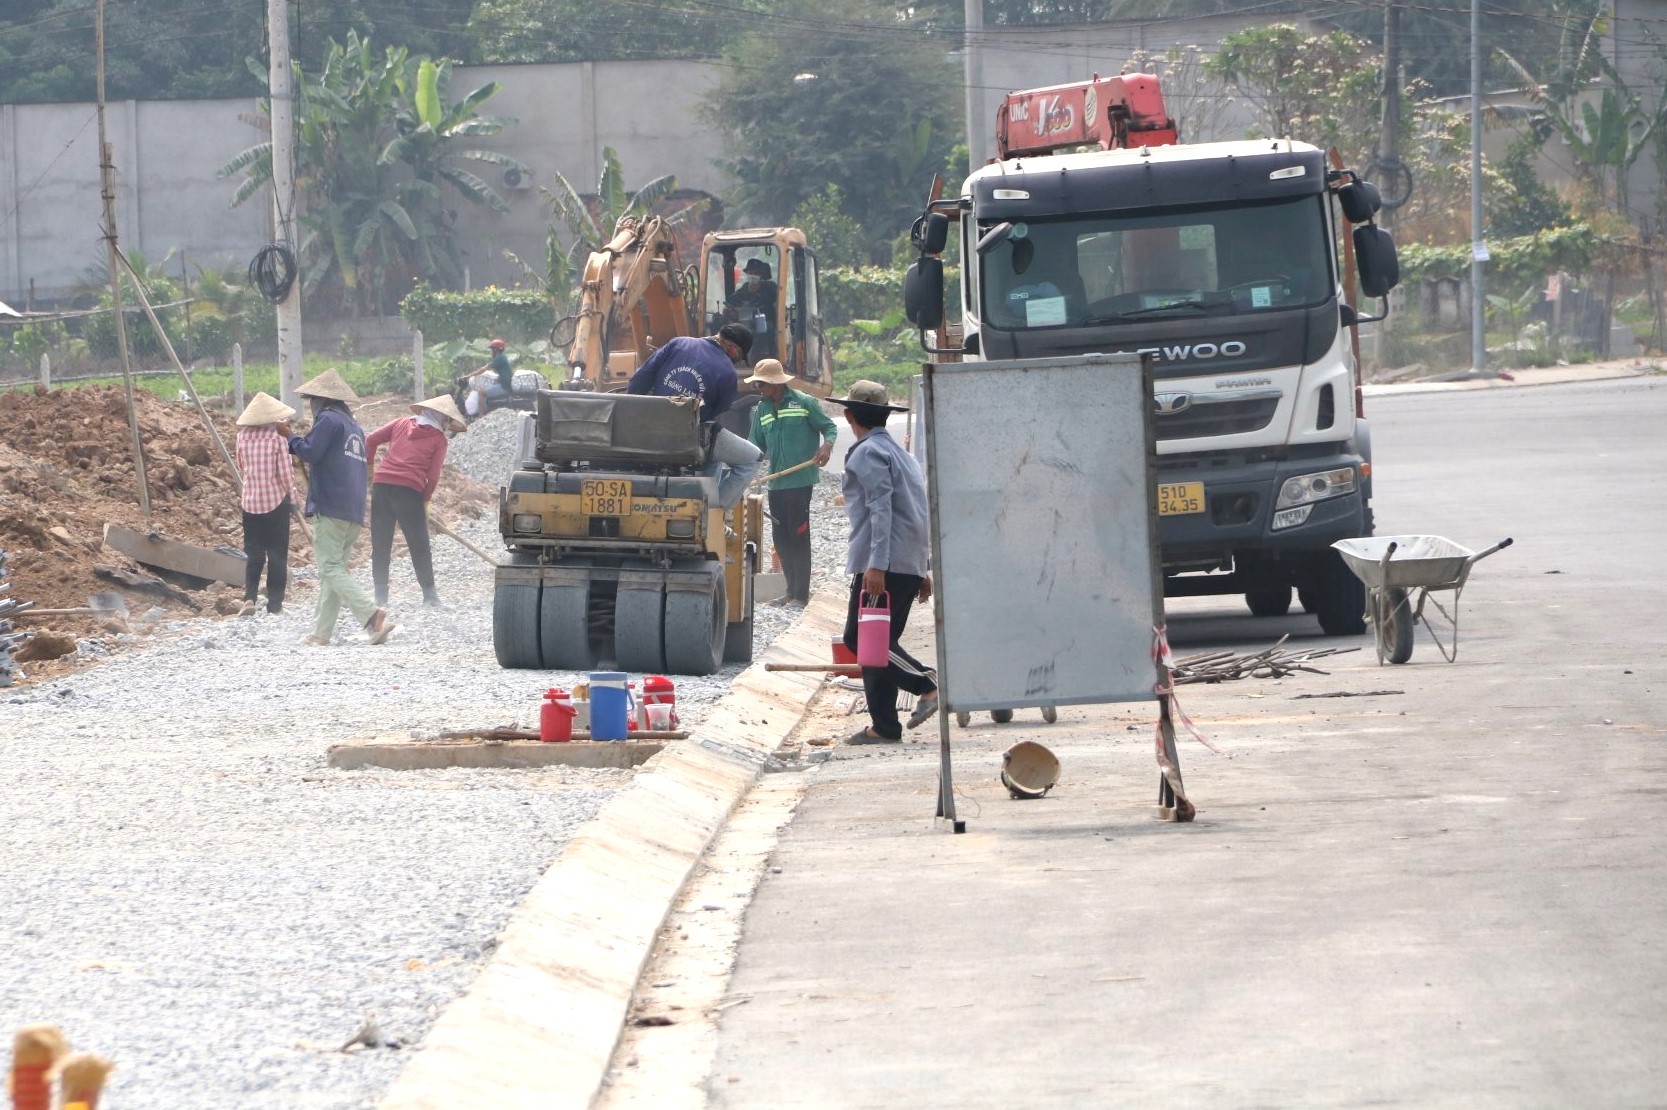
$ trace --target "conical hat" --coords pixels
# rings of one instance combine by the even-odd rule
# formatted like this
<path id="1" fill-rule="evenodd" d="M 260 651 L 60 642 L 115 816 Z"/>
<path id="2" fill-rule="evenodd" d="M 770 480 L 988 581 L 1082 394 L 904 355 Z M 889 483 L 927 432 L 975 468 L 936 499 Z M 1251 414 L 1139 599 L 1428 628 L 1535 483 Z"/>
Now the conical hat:
<path id="1" fill-rule="evenodd" d="M 296 415 L 295 410 L 263 391 L 256 393 L 236 420 L 236 426 L 246 427 L 270 424 L 291 419 Z"/>
<path id="2" fill-rule="evenodd" d="M 453 398 L 448 395 L 439 395 L 414 404 L 410 407 L 413 414 L 423 409 L 437 413 L 448 420 L 453 425 L 455 430 L 460 432 L 467 429 L 467 422 L 457 408 Z"/>
<path id="3" fill-rule="evenodd" d="M 335 369 L 329 369 L 301 385 L 297 391 L 300 395 L 340 401 L 346 403 L 357 403 L 360 399 Z"/>

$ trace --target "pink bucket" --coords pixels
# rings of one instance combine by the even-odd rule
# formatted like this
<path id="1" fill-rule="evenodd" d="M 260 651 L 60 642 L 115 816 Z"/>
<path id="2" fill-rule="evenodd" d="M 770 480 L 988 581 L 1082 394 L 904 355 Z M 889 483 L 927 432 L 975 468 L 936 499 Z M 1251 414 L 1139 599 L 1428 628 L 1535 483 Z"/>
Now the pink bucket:
<path id="1" fill-rule="evenodd" d="M 859 604 L 857 638 L 857 663 L 863 667 L 886 667 L 889 661 L 890 627 L 890 612 L 889 593 L 883 593 L 877 596 L 864 594 Z M 868 604 L 872 597 L 876 604 Z"/>

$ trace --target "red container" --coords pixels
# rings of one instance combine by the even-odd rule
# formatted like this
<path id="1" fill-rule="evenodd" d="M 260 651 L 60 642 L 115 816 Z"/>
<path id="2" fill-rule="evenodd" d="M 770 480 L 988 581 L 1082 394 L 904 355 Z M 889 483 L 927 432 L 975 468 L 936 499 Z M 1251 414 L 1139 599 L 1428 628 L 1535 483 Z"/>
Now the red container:
<path id="1" fill-rule="evenodd" d="M 832 658 L 836 665 L 856 667 L 858 664 L 856 656 L 852 650 L 845 645 L 842 638 L 835 638 L 831 640 Z"/>
<path id="2" fill-rule="evenodd" d="M 566 691 L 558 688 L 552 688 L 545 694 L 540 716 L 540 740 L 544 742 L 569 742 L 572 738 L 572 727 L 576 712 Z"/>
<path id="3" fill-rule="evenodd" d="M 648 707 L 654 705 L 666 705 L 671 706 L 670 727 L 674 729 L 678 727 L 678 720 L 675 707 L 676 703 L 675 686 L 671 679 L 661 675 L 647 675 L 643 681 L 641 703 L 641 727 L 646 730 L 650 728 L 650 715 Z"/>

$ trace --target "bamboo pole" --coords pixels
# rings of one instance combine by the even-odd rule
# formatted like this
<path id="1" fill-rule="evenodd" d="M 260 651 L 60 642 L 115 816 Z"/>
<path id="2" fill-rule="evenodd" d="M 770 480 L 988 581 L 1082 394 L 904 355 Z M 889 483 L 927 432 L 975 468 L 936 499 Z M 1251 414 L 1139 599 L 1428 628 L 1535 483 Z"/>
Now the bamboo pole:
<path id="1" fill-rule="evenodd" d="M 133 379 L 122 298 L 120 272 L 117 261 L 119 253 L 114 206 L 113 154 L 107 138 L 105 104 L 104 0 L 97 0 L 95 35 L 97 111 L 104 229 L 115 326 L 127 405 L 128 422 L 135 460 L 140 505 L 148 529 L 153 525 L 146 466 L 138 424 Z"/>

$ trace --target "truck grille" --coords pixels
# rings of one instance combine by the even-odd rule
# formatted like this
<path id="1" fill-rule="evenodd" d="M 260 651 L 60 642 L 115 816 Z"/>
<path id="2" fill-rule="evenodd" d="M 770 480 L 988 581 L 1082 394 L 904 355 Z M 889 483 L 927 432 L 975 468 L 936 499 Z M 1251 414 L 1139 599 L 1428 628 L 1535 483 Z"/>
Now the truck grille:
<path id="1" fill-rule="evenodd" d="M 1156 417 L 1156 436 L 1159 441 L 1231 435 L 1261 430 L 1271 422 L 1279 405 L 1279 397 L 1262 397 L 1239 400 L 1209 401 L 1198 400 L 1180 412 L 1158 413 Z"/>

